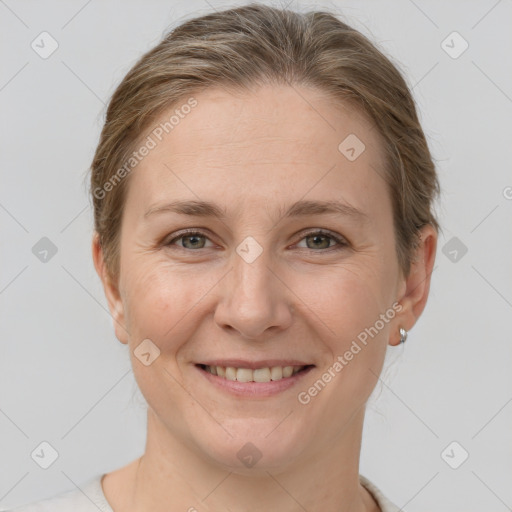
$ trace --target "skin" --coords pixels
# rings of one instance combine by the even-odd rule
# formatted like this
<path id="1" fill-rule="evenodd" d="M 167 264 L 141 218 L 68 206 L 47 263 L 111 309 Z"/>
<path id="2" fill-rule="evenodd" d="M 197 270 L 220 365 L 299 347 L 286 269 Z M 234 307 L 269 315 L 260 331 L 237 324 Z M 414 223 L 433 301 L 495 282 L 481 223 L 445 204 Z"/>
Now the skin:
<path id="1" fill-rule="evenodd" d="M 146 453 L 128 465 L 106 475 L 102 483 L 106 498 L 117 512 L 178 510 L 221 511 L 379 511 L 374 499 L 359 483 L 359 462 L 365 405 L 381 373 L 387 346 L 399 344 L 399 328 L 411 329 L 426 306 L 438 237 L 432 226 L 424 227 L 409 276 L 402 275 L 396 255 L 391 200 L 384 181 L 383 154 L 378 132 L 364 115 L 347 105 L 338 105 L 314 88 L 267 85 L 242 94 L 215 87 L 194 95 L 199 104 L 132 170 L 121 230 L 119 279 L 110 279 L 96 235 L 92 245 L 95 267 L 103 283 L 118 339 L 129 347 L 135 378 L 148 404 Z M 251 399 L 230 396 L 210 384 L 198 371 L 194 364 L 208 359 L 231 357 L 258 360 L 269 358 L 295 358 L 316 365 L 299 384 L 273 397 Z M 397 301 L 402 308 L 307 406 L 298 402 L 297 393 L 308 389 L 351 345 L 361 331 L 375 323 Z M 279 212 L 298 200 L 342 200 L 367 214 L 366 222 L 340 214 L 324 214 L 286 219 Z M 165 213 L 143 216 L 151 206 L 174 200 L 211 200 L 227 210 L 225 220 Z M 353 132 L 367 147 L 355 161 L 349 161 L 338 149 L 338 145 Z M 263 252 L 250 264 L 235 249 L 248 235 L 257 240 Z M 161 352 L 149 366 L 143 365 L 133 352 L 148 337 Z M 247 442 L 253 442 L 263 457 L 250 469 L 237 458 L 237 453 Z M 198 238 L 181 238 L 165 246 L 183 228 L 196 228 L 204 233 Z M 319 228 L 345 238 L 349 245 L 341 246 L 334 239 L 311 236 Z M 160 117 L 163 122 L 175 110 L 175 106 Z"/>

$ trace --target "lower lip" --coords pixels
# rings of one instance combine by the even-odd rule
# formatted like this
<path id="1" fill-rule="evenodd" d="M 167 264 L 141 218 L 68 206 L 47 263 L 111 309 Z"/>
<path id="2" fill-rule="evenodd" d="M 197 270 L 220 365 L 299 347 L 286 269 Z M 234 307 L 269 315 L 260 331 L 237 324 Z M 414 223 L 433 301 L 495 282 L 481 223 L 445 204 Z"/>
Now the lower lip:
<path id="1" fill-rule="evenodd" d="M 265 382 L 243 382 L 233 381 L 214 375 L 207 371 L 196 365 L 195 367 L 208 381 L 222 390 L 236 396 L 264 398 L 276 395 L 290 388 L 296 384 L 307 374 L 315 367 L 313 365 L 289 377 L 275 381 Z"/>

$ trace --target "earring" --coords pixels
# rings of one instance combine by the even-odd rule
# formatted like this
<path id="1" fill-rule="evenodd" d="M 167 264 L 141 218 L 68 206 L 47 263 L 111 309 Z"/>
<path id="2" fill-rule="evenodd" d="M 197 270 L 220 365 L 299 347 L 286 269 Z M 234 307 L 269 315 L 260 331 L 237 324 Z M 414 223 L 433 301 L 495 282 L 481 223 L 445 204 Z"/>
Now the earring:
<path id="1" fill-rule="evenodd" d="M 408 334 L 407 330 L 401 328 L 399 329 L 400 335 L 400 342 L 401 344 L 405 343 L 405 342 L 407 338 Z"/>

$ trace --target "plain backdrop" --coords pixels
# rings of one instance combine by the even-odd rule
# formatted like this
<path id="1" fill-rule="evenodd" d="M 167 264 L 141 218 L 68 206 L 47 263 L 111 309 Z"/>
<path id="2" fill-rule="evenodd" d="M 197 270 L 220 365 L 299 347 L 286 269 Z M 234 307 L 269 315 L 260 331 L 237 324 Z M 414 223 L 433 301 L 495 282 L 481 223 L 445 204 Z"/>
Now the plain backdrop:
<path id="1" fill-rule="evenodd" d="M 77 488 L 94 476 L 120 468 L 143 453 L 145 440 L 146 406 L 134 380 L 126 347 L 117 341 L 101 285 L 91 258 L 92 217 L 86 175 L 99 137 L 107 101 L 118 83 L 141 55 L 156 44 L 168 30 L 191 17 L 246 3 L 208 0 L 156 1 L 73 0 L 65 2 L 0 0 L 0 105 L 1 109 L 0 272 L 0 507 L 9 508 Z M 409 511 L 506 511 L 512 508 L 512 335 L 512 171 L 512 2 L 491 0 L 468 1 L 381 0 L 334 2 L 290 2 L 289 7 L 299 10 L 326 8 L 371 37 L 403 71 L 417 101 L 423 126 L 438 168 L 443 193 L 437 209 L 442 228 L 428 306 L 403 347 L 390 347 L 381 380 L 369 401 L 363 437 L 360 472 L 374 482 L 393 502 Z M 58 457 L 46 470 L 36 460 L 42 448 Z M 46 52 L 59 45 L 46 59 L 33 47 L 44 36 Z"/>

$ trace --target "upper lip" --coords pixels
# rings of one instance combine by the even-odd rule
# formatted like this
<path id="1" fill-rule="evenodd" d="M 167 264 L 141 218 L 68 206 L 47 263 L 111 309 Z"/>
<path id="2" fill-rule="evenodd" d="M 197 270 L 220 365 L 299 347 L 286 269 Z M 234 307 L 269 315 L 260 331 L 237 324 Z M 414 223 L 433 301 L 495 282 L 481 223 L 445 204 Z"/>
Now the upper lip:
<path id="1" fill-rule="evenodd" d="M 250 361 L 239 359 L 219 359 L 217 360 L 213 360 L 203 361 L 199 364 L 210 366 L 231 367 L 253 369 L 277 367 L 284 367 L 288 366 L 299 367 L 312 365 L 312 363 L 297 361 L 299 360 L 271 359 L 256 361 Z"/>

